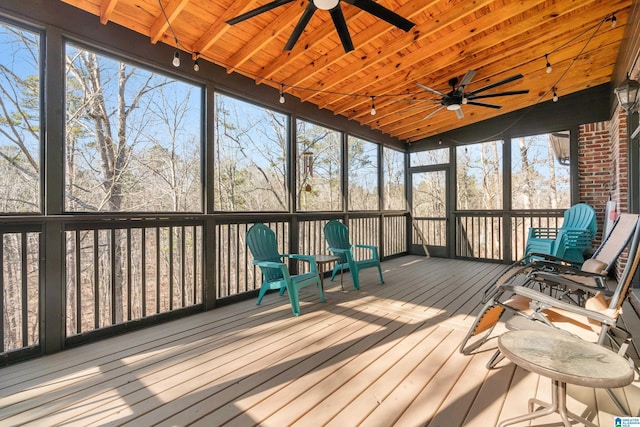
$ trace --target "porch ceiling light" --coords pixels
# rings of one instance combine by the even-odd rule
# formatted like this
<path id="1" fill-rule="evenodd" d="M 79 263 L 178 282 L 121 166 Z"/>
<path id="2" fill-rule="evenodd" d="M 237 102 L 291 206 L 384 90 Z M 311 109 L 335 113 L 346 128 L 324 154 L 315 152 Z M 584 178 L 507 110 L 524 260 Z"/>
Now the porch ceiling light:
<path id="1" fill-rule="evenodd" d="M 621 85 L 614 89 L 614 91 L 622 108 L 628 113 L 638 110 L 638 94 L 640 87 L 640 83 L 635 80 L 631 80 L 627 72 L 627 77 L 621 84 Z"/>

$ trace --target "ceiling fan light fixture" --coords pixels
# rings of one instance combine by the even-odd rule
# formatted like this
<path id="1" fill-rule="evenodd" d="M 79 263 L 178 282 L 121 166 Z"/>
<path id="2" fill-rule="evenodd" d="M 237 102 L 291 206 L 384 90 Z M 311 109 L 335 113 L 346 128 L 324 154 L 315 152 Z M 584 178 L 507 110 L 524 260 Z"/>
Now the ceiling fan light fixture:
<path id="1" fill-rule="evenodd" d="M 319 9 L 324 10 L 330 10 L 335 8 L 339 4 L 339 0 L 313 0 L 314 5 Z"/>
<path id="2" fill-rule="evenodd" d="M 447 110 L 452 111 L 460 110 L 461 109 L 461 105 L 459 104 L 450 104 L 446 106 Z"/>

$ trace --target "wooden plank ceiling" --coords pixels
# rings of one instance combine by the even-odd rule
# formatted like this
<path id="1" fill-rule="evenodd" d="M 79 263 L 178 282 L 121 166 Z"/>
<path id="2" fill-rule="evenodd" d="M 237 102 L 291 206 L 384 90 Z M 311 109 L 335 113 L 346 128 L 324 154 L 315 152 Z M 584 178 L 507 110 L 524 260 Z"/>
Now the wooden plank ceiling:
<path id="1" fill-rule="evenodd" d="M 200 58 L 249 77 L 259 84 L 270 85 L 289 94 L 404 141 L 411 142 L 552 99 L 554 86 L 559 97 L 611 81 L 614 67 L 631 7 L 632 0 L 413 0 L 376 0 L 380 4 L 416 24 L 407 33 L 355 6 L 359 1 L 341 0 L 337 6 L 342 9 L 355 50 L 345 52 L 329 12 L 317 9 L 292 50 L 284 51 L 285 45 L 310 0 L 294 0 L 231 26 L 225 21 L 270 2 L 265 0 L 61 0 L 97 16 L 102 25 L 113 22 L 148 36 L 151 44 L 161 42 L 175 47 L 177 38 L 182 55 L 182 68 L 193 64 L 189 56 L 198 51 Z M 527 94 L 481 99 L 477 101 L 500 105 L 500 109 L 463 104 L 464 118 L 445 108 L 430 116 L 440 106 L 440 96 L 418 87 L 418 83 L 444 93 L 450 92 L 449 80 L 455 78 L 462 79 L 468 70 L 476 70 L 475 76 L 466 89 L 467 93 L 518 74 L 524 77 L 481 94 L 529 89 Z M 545 53 L 554 70 L 547 74 Z M 371 114 L 372 99 L 377 113 Z"/>

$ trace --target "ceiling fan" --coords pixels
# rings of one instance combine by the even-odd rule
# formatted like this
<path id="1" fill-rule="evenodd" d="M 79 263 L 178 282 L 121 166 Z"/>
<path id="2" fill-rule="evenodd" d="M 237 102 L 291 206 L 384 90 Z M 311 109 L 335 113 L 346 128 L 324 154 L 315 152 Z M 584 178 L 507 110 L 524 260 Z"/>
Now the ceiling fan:
<path id="1" fill-rule="evenodd" d="M 313 15 L 317 9 L 328 10 L 331 16 L 345 51 L 346 52 L 352 51 L 354 48 L 342 10 L 340 6 L 340 1 L 343 1 L 361 9 L 407 32 L 416 24 L 371 0 L 309 0 L 306 8 L 295 27 L 286 44 L 283 50 L 291 50 L 298 40 Z M 227 21 L 228 24 L 233 25 L 273 9 L 297 0 L 275 0 L 271 2 L 240 15 Z"/>
<path id="2" fill-rule="evenodd" d="M 416 84 L 421 88 L 440 96 L 440 106 L 424 118 L 429 118 L 444 108 L 451 111 L 455 111 L 459 119 L 463 118 L 464 114 L 462 110 L 462 105 L 472 105 L 497 109 L 502 107 L 499 105 L 474 101 L 478 99 L 523 94 L 529 93 L 529 90 L 522 90 L 510 91 L 487 94 L 480 94 L 483 92 L 516 80 L 523 78 L 523 74 L 518 74 L 469 92 L 465 92 L 465 88 L 470 84 L 476 74 L 476 70 L 469 70 L 460 81 L 455 77 L 449 80 L 451 91 L 446 94 L 419 83 Z"/>

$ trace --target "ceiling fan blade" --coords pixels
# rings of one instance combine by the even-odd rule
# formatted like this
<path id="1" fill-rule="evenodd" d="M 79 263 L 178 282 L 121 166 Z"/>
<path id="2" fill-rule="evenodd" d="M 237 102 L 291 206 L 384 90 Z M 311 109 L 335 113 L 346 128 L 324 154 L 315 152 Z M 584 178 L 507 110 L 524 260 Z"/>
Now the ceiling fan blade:
<path id="1" fill-rule="evenodd" d="M 529 93 L 529 90 L 518 90 L 516 91 L 509 91 L 497 93 L 481 95 L 473 95 L 467 94 L 467 99 L 471 100 L 475 99 L 490 98 L 494 97 L 507 96 L 523 94 Z"/>
<path id="2" fill-rule="evenodd" d="M 296 0 L 275 0 L 271 2 L 250 11 L 240 15 L 234 18 L 227 20 L 226 23 L 230 25 L 234 25 L 247 19 L 251 18 L 260 14 L 268 11 Z"/>
<path id="3" fill-rule="evenodd" d="M 330 9 L 330 13 L 338 34 L 342 43 L 345 52 L 349 52 L 355 49 L 354 48 L 349 32 L 343 13 L 340 6 Z M 313 1 L 309 2 L 313 4 Z"/>
<path id="4" fill-rule="evenodd" d="M 467 86 L 473 79 L 477 71 L 473 70 L 469 70 L 463 77 L 459 84 L 458 88 L 463 88 Z"/>
<path id="5" fill-rule="evenodd" d="M 295 27 L 286 44 L 284 50 L 290 51 L 294 46 L 298 40 L 311 18 L 317 9 L 313 1 L 309 1 L 306 8 Z"/>
<path id="6" fill-rule="evenodd" d="M 444 108 L 445 108 L 445 106 L 441 106 L 439 107 L 430 113 L 426 116 L 425 115 L 424 119 L 428 119 L 430 118 L 438 112 Z"/>
<path id="7" fill-rule="evenodd" d="M 463 108 L 459 108 L 455 110 L 456 114 L 459 120 L 460 119 L 464 118 L 464 113 L 462 109 Z"/>
<path id="8" fill-rule="evenodd" d="M 443 97 L 447 96 L 447 95 L 437 90 L 431 88 L 422 84 L 418 83 L 416 83 L 417 86 L 423 89 Z"/>
<path id="9" fill-rule="evenodd" d="M 472 105 L 486 107 L 490 108 L 499 109 L 501 108 L 501 106 L 493 104 L 484 103 L 472 101 L 467 101 L 467 105 Z"/>
<path id="10" fill-rule="evenodd" d="M 378 4 L 371 0 L 342 0 L 357 7 L 407 32 L 416 24 L 386 8 Z"/>
<path id="11" fill-rule="evenodd" d="M 523 78 L 523 74 L 518 74 L 497 82 L 488 85 L 483 87 L 467 93 L 467 96 L 473 95 L 480 92 L 485 91 L 504 84 Z"/>

